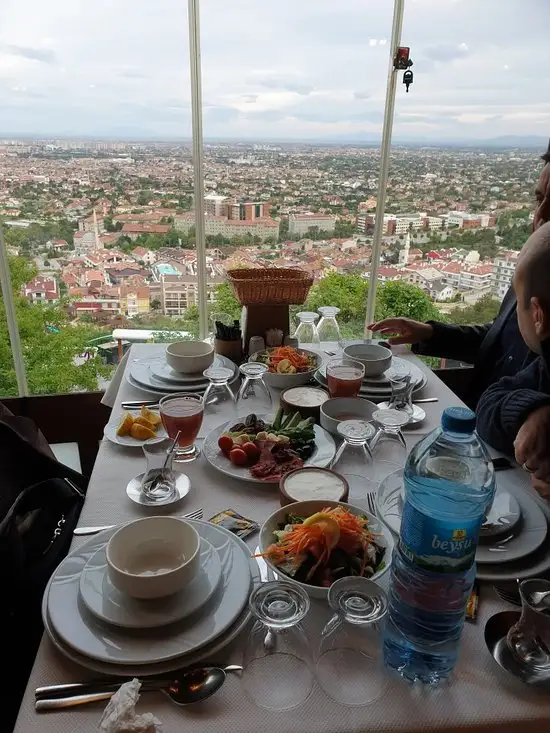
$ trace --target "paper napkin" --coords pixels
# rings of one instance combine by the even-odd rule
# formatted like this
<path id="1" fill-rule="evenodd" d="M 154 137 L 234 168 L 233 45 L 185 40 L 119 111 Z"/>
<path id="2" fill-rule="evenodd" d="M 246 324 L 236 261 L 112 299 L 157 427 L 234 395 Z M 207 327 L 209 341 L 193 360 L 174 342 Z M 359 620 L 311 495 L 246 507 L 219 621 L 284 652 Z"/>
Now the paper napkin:
<path id="1" fill-rule="evenodd" d="M 140 697 L 139 692 L 142 683 L 137 678 L 123 684 L 110 700 L 102 716 L 99 727 L 100 733 L 159 733 L 161 729 L 161 723 L 150 713 L 136 714 L 135 707 Z"/>

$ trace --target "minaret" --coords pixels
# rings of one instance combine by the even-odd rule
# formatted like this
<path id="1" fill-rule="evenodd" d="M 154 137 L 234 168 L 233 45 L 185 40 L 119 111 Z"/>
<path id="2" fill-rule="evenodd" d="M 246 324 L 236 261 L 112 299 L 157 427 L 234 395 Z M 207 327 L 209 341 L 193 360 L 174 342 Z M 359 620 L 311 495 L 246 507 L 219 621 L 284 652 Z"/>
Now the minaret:
<path id="1" fill-rule="evenodd" d="M 100 240 L 97 219 L 96 210 L 94 207 L 93 212 L 93 219 L 95 239 L 95 250 L 103 249 L 104 247 L 103 243 Z"/>
<path id="2" fill-rule="evenodd" d="M 407 232 L 404 247 L 399 252 L 399 264 L 403 265 L 407 265 L 409 262 L 409 254 L 411 241 L 410 232 Z"/>

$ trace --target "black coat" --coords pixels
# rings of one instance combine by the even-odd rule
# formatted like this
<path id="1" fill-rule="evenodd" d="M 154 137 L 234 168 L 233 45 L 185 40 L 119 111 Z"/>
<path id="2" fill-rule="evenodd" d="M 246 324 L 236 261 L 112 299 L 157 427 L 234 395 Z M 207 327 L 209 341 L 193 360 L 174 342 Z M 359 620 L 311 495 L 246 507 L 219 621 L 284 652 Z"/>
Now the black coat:
<path id="1" fill-rule="evenodd" d="M 479 400 L 477 412 L 477 428 L 479 435 L 497 450 L 513 455 L 514 451 L 513 444 L 519 429 L 529 414 L 540 407 L 550 404 L 550 339 L 543 343 L 543 355 L 513 377 L 504 377 L 485 391 Z"/>
<path id="2" fill-rule="evenodd" d="M 435 322 L 430 322 L 434 329 L 432 337 L 428 341 L 413 345 L 413 351 L 417 354 L 447 358 L 472 364 L 473 368 L 468 389 L 461 397 L 472 409 L 476 409 L 479 397 L 489 386 L 503 377 L 517 372 L 536 359 L 536 355 L 531 352 L 522 339 L 517 323 L 515 295 L 511 287 L 502 302 L 498 315 L 492 323 L 478 326 L 460 326 Z"/>

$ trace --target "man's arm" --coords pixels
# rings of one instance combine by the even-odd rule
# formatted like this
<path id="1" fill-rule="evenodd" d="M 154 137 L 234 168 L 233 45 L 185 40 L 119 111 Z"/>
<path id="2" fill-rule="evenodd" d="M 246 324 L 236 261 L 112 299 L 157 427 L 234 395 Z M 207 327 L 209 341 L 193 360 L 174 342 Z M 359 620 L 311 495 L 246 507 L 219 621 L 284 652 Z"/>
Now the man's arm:
<path id="1" fill-rule="evenodd" d="M 521 427 L 530 414 L 542 407 L 550 405 L 550 382 L 543 360 L 538 358 L 528 366 L 513 377 L 504 377 L 490 387 L 482 394 L 477 407 L 477 428 L 479 435 L 494 448 L 510 455 L 514 455 L 514 442 Z M 550 434 L 547 439 L 550 444 Z"/>
<path id="2" fill-rule="evenodd" d="M 427 341 L 413 344 L 412 351 L 420 355 L 433 356 L 452 359 L 472 364 L 476 362 L 481 345 L 493 323 L 477 326 L 460 326 L 430 321 L 427 322 L 433 327 L 433 333 Z"/>

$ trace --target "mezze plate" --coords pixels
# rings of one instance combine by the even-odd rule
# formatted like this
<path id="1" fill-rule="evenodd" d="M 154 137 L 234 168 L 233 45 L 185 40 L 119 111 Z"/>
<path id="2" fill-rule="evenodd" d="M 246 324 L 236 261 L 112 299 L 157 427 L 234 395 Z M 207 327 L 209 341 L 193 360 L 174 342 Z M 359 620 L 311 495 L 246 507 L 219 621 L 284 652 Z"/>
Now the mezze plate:
<path id="1" fill-rule="evenodd" d="M 207 461 L 220 472 L 246 482 L 269 484 L 278 484 L 279 479 L 269 480 L 260 480 L 253 477 L 248 467 L 234 465 L 220 450 L 218 446 L 218 440 L 221 435 L 228 430 L 235 421 L 233 420 L 220 425 L 210 432 L 205 438 L 202 450 Z M 314 425 L 316 447 L 314 452 L 310 458 L 304 462 L 304 467 L 313 467 L 324 468 L 328 466 L 334 457 L 336 449 L 334 441 L 329 433 L 319 426 Z M 260 416 L 262 420 L 268 421 L 268 416 Z"/>

